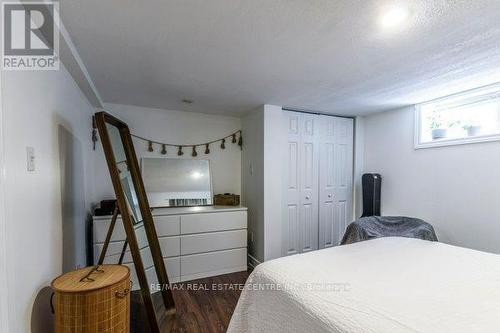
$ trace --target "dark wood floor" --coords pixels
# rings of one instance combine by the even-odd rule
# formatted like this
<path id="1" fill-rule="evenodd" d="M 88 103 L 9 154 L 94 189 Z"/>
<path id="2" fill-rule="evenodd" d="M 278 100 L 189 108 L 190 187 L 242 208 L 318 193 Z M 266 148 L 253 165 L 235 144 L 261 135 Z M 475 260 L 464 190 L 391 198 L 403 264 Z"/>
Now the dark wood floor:
<path id="1" fill-rule="evenodd" d="M 231 317 L 241 292 L 241 290 L 248 276 L 248 272 L 240 272 L 213 277 L 176 284 L 173 289 L 173 296 L 175 301 L 177 313 L 174 320 L 170 320 L 167 327 L 162 328 L 162 332 L 166 332 L 178 333 L 182 332 L 195 333 L 199 332 L 210 333 L 226 332 Z M 132 323 L 131 332 L 144 333 L 144 323 L 133 319 L 138 316 L 136 311 L 134 311 L 134 300 L 132 300 Z"/>

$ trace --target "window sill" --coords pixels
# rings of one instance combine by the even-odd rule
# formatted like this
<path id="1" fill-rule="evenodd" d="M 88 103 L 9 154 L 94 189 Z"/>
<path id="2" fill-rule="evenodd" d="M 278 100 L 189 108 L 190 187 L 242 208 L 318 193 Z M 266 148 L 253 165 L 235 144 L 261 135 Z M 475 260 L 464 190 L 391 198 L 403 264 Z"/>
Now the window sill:
<path id="1" fill-rule="evenodd" d="M 414 149 L 422 149 L 438 147 L 459 145 L 489 142 L 500 141 L 500 134 L 495 134 L 493 135 L 485 135 L 472 137 L 468 137 L 455 139 L 439 139 L 434 141 L 424 142 L 423 143 L 419 142 L 415 142 Z"/>

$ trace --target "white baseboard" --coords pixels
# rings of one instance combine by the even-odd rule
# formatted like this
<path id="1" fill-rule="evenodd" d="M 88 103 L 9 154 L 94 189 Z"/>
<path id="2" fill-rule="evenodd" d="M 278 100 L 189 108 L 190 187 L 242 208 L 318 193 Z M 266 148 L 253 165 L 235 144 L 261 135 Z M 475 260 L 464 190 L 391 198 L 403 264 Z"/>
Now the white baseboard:
<path id="1" fill-rule="evenodd" d="M 248 266 L 252 269 L 253 269 L 258 266 L 257 265 L 261 264 L 261 262 L 252 256 L 253 255 L 248 254 Z"/>

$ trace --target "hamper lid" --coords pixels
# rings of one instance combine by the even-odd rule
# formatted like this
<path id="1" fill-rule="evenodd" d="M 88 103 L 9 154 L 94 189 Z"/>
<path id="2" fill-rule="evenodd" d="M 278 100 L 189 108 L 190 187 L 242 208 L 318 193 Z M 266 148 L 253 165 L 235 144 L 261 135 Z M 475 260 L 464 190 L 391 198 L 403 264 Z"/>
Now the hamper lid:
<path id="1" fill-rule="evenodd" d="M 100 265 L 98 266 L 92 266 L 72 271 L 62 275 L 53 280 L 51 284 L 52 288 L 56 291 L 69 293 L 74 292 L 86 292 L 108 287 L 117 283 L 128 277 L 130 272 L 129 267 L 122 265 Z"/>

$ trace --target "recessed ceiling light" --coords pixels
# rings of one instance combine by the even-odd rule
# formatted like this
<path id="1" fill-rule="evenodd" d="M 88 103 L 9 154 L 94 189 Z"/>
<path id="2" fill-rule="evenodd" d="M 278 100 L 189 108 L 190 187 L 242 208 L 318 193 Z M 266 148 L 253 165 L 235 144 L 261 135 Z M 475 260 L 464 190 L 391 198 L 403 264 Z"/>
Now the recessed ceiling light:
<path id="1" fill-rule="evenodd" d="M 409 15 L 408 9 L 403 6 L 394 6 L 388 8 L 382 15 L 380 18 L 380 25 L 384 28 L 393 28 L 402 25 L 407 19 Z"/>

